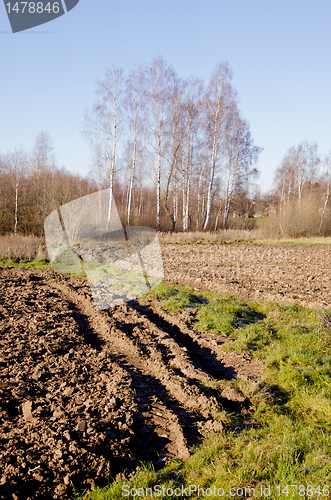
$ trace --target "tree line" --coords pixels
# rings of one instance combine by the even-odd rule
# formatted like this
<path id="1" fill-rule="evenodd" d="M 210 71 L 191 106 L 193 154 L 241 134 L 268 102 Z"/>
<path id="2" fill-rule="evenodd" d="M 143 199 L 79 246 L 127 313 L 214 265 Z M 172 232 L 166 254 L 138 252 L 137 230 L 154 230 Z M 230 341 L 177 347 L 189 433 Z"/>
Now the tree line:
<path id="1" fill-rule="evenodd" d="M 254 144 L 248 123 L 239 112 L 237 94 L 232 82 L 232 73 L 227 63 L 219 63 L 215 68 L 207 85 L 195 77 L 185 79 L 178 77 L 173 67 L 167 64 L 162 57 L 157 57 L 149 64 L 126 71 L 119 67 L 108 69 L 103 79 L 97 81 L 97 99 L 93 107 L 85 112 L 84 130 L 93 154 L 93 169 L 91 173 L 98 186 L 114 188 L 115 179 L 120 180 L 126 224 L 138 224 L 145 209 L 142 196 L 143 188 L 148 188 L 149 200 L 149 223 L 158 229 L 183 230 L 216 229 L 227 225 L 232 201 L 236 194 L 248 191 L 250 182 L 256 178 L 258 173 L 254 166 L 262 149 Z"/>
<path id="2" fill-rule="evenodd" d="M 126 71 L 118 66 L 107 70 L 103 79 L 96 81 L 96 103 L 84 112 L 83 132 L 91 148 L 92 167 L 89 175 L 83 178 L 55 165 L 52 142 L 48 133 L 43 131 L 38 136 L 30 154 L 20 148 L 0 156 L 0 231 L 43 234 L 43 220 L 51 211 L 76 198 L 100 189 L 111 188 L 123 223 L 127 225 L 148 225 L 160 230 L 207 230 L 227 227 L 231 206 L 236 196 L 247 195 L 251 181 L 256 180 L 258 173 L 254 166 L 262 149 L 254 144 L 248 123 L 239 112 L 237 94 L 232 82 L 232 74 L 228 64 L 224 62 L 217 64 L 207 84 L 197 78 L 180 79 L 171 65 L 167 64 L 161 56 L 151 62 Z"/>
<path id="3" fill-rule="evenodd" d="M 228 218 L 226 227 L 244 228 L 248 229 L 259 226 L 265 236 L 326 236 L 331 234 L 330 188 L 331 176 L 331 151 L 324 159 L 319 155 L 317 143 L 302 142 L 288 149 L 275 172 L 273 191 L 268 194 L 249 196 L 244 182 L 239 183 L 231 199 L 231 214 Z M 47 132 L 42 132 L 37 136 L 33 149 L 29 154 L 21 148 L 0 156 L 0 233 L 15 233 L 42 235 L 44 220 L 49 213 L 60 206 L 78 198 L 109 186 L 106 169 L 95 169 L 95 164 L 90 175 L 84 178 L 73 174 L 64 168 L 58 168 L 55 163 L 51 138 Z M 119 172 L 114 171 L 113 188 L 114 197 L 123 225 L 136 224 L 157 227 L 156 211 L 157 191 L 153 182 L 143 185 L 141 173 L 143 164 L 137 163 L 134 177 L 131 170 L 119 168 Z M 168 202 L 171 198 L 174 206 L 181 207 L 176 228 L 182 230 L 185 217 L 190 218 L 192 214 L 199 215 L 199 187 L 203 186 L 201 172 L 197 183 L 188 184 L 186 191 L 179 185 L 177 192 L 171 191 L 169 186 L 161 185 L 161 228 L 168 229 L 172 227 L 172 221 L 166 211 L 165 203 L 168 188 Z M 229 209 L 225 204 L 226 198 L 218 198 L 212 198 L 211 221 L 214 225 L 219 217 L 219 211 L 222 201 L 224 208 Z M 207 185 L 204 185 L 205 194 L 202 206 L 207 206 Z M 183 210 L 188 198 L 190 202 L 188 212 Z M 167 181 L 175 182 L 168 174 Z M 216 176 L 215 185 L 220 183 Z M 178 178 L 182 171 L 178 169 Z M 101 175 L 96 180 L 96 173 Z M 255 217 L 254 221 L 249 217 Z"/>
<path id="4" fill-rule="evenodd" d="M 331 234 L 330 191 L 331 161 L 331 151 L 322 159 L 316 142 L 310 143 L 305 140 L 296 145 L 289 148 L 284 155 L 282 160 L 275 173 L 274 184 L 273 202 L 275 209 L 273 216 L 274 233 L 287 236 L 326 236 Z"/>
<path id="5" fill-rule="evenodd" d="M 178 76 L 172 66 L 167 64 L 162 57 L 156 57 L 151 63 L 127 70 L 116 66 L 106 70 L 104 77 L 96 82 L 96 103 L 84 112 L 83 133 L 91 148 L 91 170 L 87 176 L 76 175 L 56 165 L 52 139 L 46 131 L 39 133 L 30 153 L 21 148 L 0 155 L 0 233 L 7 232 L 42 235 L 44 220 L 50 212 L 75 199 L 101 189 L 111 188 L 123 225 L 145 225 L 166 231 L 213 230 L 230 227 L 246 227 L 250 216 L 269 216 L 265 224 L 275 236 L 331 235 L 330 198 L 331 152 L 324 158 L 320 157 L 317 144 L 304 141 L 288 149 L 275 173 L 273 192 L 265 196 L 253 195 L 252 188 L 259 174 L 255 166 L 262 149 L 254 144 L 248 122 L 241 115 L 229 65 L 224 62 L 217 64 L 207 84 L 195 77 L 184 79 Z"/>
<path id="6" fill-rule="evenodd" d="M 29 153 L 22 148 L 18 148 L 11 152 L 0 155 L 0 234 L 11 233 L 34 234 L 38 236 L 43 235 L 44 220 L 50 213 L 61 205 L 97 189 L 92 181 L 73 174 L 64 168 L 60 168 L 55 165 L 51 136 L 43 130 L 37 137 L 31 153 Z"/>

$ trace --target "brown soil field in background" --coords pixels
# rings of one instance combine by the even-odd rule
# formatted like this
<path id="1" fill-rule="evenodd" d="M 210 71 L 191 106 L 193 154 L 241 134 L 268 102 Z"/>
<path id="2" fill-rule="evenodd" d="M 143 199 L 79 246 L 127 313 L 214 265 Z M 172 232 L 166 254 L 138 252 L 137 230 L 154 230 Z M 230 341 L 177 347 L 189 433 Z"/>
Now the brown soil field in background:
<path id="1" fill-rule="evenodd" d="M 321 308 L 327 308 L 331 306 L 331 246 L 269 245 L 222 243 L 216 244 L 162 244 L 162 252 L 164 263 L 165 279 L 205 290 L 228 293 L 255 300 L 271 300 L 279 302 L 297 302 L 305 306 Z"/>

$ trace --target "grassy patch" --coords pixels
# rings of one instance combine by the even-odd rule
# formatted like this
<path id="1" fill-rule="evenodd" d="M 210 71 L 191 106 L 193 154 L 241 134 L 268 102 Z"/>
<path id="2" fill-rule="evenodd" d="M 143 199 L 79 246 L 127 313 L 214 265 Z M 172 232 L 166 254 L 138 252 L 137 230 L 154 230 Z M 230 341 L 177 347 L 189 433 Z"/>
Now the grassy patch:
<path id="1" fill-rule="evenodd" d="M 166 284 L 162 283 L 147 295 L 149 301 L 159 301 L 161 306 L 164 311 L 172 313 L 178 313 L 187 308 L 191 308 L 196 309 L 195 328 L 223 335 L 231 335 L 235 329 L 255 322 L 263 317 L 254 307 L 248 305 L 248 302 L 234 297 L 226 297 L 213 292 L 204 292 L 198 291 L 188 286 L 180 286 L 173 284 Z"/>
<path id="2" fill-rule="evenodd" d="M 222 380 L 212 382 L 214 388 L 237 391 L 251 402 L 251 406 L 246 415 L 227 414 L 227 431 L 212 436 L 191 452 L 191 456 L 185 461 L 172 460 L 159 472 L 147 464 L 130 479 L 120 478 L 110 481 L 109 488 L 83 494 L 79 498 L 92 500 L 138 498 L 144 493 L 144 498 L 171 498 L 165 490 L 197 485 L 211 492 L 222 487 L 227 492 L 232 488 L 255 488 L 255 496 L 261 497 L 261 491 L 270 486 L 271 498 L 301 498 L 305 495 L 291 488 L 283 490 L 288 485 L 303 485 L 310 494 L 305 496 L 323 497 L 322 488 L 331 484 L 331 329 L 330 312 L 305 308 L 296 304 L 285 306 L 267 302 L 258 303 L 171 284 L 162 283 L 145 298 L 153 301 L 157 300 L 164 310 L 177 313 L 188 307 L 195 310 L 195 327 L 221 334 L 230 334 L 235 341 L 224 344 L 224 348 L 248 353 L 254 357 L 265 360 L 265 369 L 260 381 Z M 157 485 L 164 487 L 165 494 L 148 494 L 158 492 Z M 191 499 L 201 498 L 203 494 L 192 493 Z M 122 495 L 132 489 L 136 495 Z M 243 494 L 234 494 L 231 498 L 242 498 Z M 207 498 L 221 498 L 212 494 Z M 173 498 L 187 498 L 180 495 Z"/>
<path id="3" fill-rule="evenodd" d="M 178 286 L 174 284 L 166 284 L 162 283 L 155 288 L 156 289 L 150 291 L 147 296 L 149 301 L 160 301 L 163 310 L 167 312 L 177 313 L 189 307 L 197 307 L 207 302 L 202 296 L 197 295 L 191 287 Z"/>
<path id="4" fill-rule="evenodd" d="M 14 259 L 0 260 L 0 267 L 16 267 L 28 269 L 29 269 L 52 270 L 51 265 L 49 261 L 47 260 L 35 260 L 21 259 L 18 258 Z"/>
<path id="5" fill-rule="evenodd" d="M 204 304 L 200 306 L 196 317 L 197 319 L 196 328 L 200 330 L 205 330 L 224 335 L 232 335 L 236 329 L 253 324 L 254 323 L 263 318 L 255 308 L 248 305 L 247 301 L 244 301 L 235 297 L 225 297 L 212 292 L 204 292 L 203 297 L 208 300 L 208 304 Z"/>
<path id="6" fill-rule="evenodd" d="M 23 259 L 15 258 L 17 259 L 12 259 L 0 260 L 0 267 L 14 267 L 28 269 L 32 269 L 48 271 L 53 269 L 49 261 L 47 260 L 37 260 L 39 259 L 33 260 Z M 78 277 L 82 279 L 86 279 L 86 273 L 69 273 L 72 275 Z M 53 281 L 60 281 L 58 280 L 50 280 Z"/>

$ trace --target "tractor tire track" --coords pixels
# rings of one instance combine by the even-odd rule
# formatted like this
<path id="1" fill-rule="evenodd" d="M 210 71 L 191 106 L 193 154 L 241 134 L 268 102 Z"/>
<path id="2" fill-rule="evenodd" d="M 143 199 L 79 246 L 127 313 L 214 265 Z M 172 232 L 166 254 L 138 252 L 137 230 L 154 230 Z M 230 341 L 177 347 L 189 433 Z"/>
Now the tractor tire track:
<path id="1" fill-rule="evenodd" d="M 2 444 L 0 478 L 2 499 L 14 495 L 23 500 L 33 494 L 37 498 L 70 498 L 73 488 L 104 486 L 110 475 L 114 476 L 124 470 L 133 472 L 140 462 L 150 460 L 158 468 L 171 457 L 185 459 L 190 455 L 190 448 L 212 432 L 223 432 L 223 410 L 245 413 L 251 402 L 239 394 L 222 393 L 212 385 L 217 379 L 258 378 L 263 366 L 242 355 L 222 351 L 222 344 L 230 339 L 195 330 L 183 315 L 179 318 L 165 313 L 152 303 L 148 305 L 135 301 L 104 311 L 96 311 L 87 281 L 51 272 L 4 268 L 0 270 L 0 373 L 3 381 L 0 385 L 0 437 Z M 21 457 L 17 465 L 13 465 L 16 456 Z"/>

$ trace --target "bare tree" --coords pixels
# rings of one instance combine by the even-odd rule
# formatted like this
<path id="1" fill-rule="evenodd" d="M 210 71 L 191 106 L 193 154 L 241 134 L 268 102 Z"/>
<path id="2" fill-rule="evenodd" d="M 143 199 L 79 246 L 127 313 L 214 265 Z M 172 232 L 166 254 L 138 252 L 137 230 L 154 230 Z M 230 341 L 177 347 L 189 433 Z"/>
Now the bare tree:
<path id="1" fill-rule="evenodd" d="M 143 81 L 144 73 L 142 68 L 138 67 L 129 74 L 126 87 L 128 93 L 128 97 L 126 101 L 130 133 L 132 134 L 132 140 L 129 141 L 130 175 L 127 204 L 127 224 L 130 225 L 130 221 L 133 193 L 133 189 L 136 172 L 137 160 L 142 148 L 142 140 L 144 129 L 143 109 L 144 103 L 144 94 Z"/>
<path id="2" fill-rule="evenodd" d="M 87 110 L 85 114 L 85 134 L 91 144 L 98 166 L 105 165 L 107 169 L 109 182 L 110 194 L 108 220 L 109 224 L 112 206 L 112 196 L 114 184 L 114 178 L 120 129 L 125 109 L 125 80 L 122 68 L 112 67 L 111 69 L 107 69 L 105 79 L 97 81 L 97 95 L 99 99 L 93 107 L 92 111 Z"/>
<path id="3" fill-rule="evenodd" d="M 275 178 L 276 194 L 278 191 L 279 201 L 279 225 L 281 234 L 284 234 L 284 225 L 286 221 L 286 206 L 289 205 L 295 195 L 296 189 L 296 175 L 294 163 L 293 158 L 293 148 L 290 148 L 284 156 L 281 163 L 277 168 L 275 174 Z"/>
<path id="4" fill-rule="evenodd" d="M 27 172 L 28 162 L 28 158 L 26 152 L 21 148 L 16 150 L 12 153 L 8 153 L 5 157 L 3 166 L 7 171 L 13 190 L 14 194 L 14 235 L 17 235 L 18 219 L 19 193 L 20 188 L 24 181 Z"/>
<path id="5" fill-rule="evenodd" d="M 44 171 L 50 168 L 54 163 L 54 149 L 53 142 L 50 135 L 47 131 L 43 130 L 36 136 L 33 152 L 33 158 L 34 164 L 36 169 L 40 172 Z"/>
<path id="6" fill-rule="evenodd" d="M 167 171 L 165 168 L 166 186 L 163 201 L 166 212 L 171 222 L 171 228 L 174 232 L 177 220 L 177 212 L 178 202 L 177 198 L 178 192 L 178 166 L 180 162 L 179 158 L 181 154 L 187 126 L 187 116 L 185 112 L 184 93 L 185 81 L 177 79 L 175 83 L 173 96 L 170 102 L 169 113 L 169 132 L 165 139 L 165 157 L 168 166 Z M 173 188 L 173 213 L 169 205 L 169 197 L 171 184 Z"/>
<path id="7" fill-rule="evenodd" d="M 291 148 L 291 152 L 292 160 L 296 174 L 297 188 L 299 207 L 300 207 L 303 191 L 306 182 L 310 182 L 310 185 L 312 185 L 314 178 L 316 174 L 316 170 L 317 166 L 320 161 L 317 151 L 317 143 L 310 144 L 306 141 L 304 141 L 295 148 Z"/>
<path id="8" fill-rule="evenodd" d="M 186 133 L 185 135 L 182 159 L 181 167 L 183 200 L 183 230 L 186 231 L 189 229 L 189 224 L 191 219 L 190 210 L 190 205 L 193 175 L 197 173 L 200 149 L 202 141 L 201 136 L 202 117 L 200 112 L 203 98 L 203 86 L 201 80 L 192 78 L 186 82 L 185 109 L 185 120 L 186 124 L 185 129 Z"/>
<path id="9" fill-rule="evenodd" d="M 297 147 L 293 146 L 288 149 L 283 158 L 281 165 L 276 171 L 275 176 L 275 181 L 279 191 L 281 189 L 281 201 L 284 203 L 288 203 L 296 197 L 300 206 L 304 188 L 309 184 L 309 190 L 311 191 L 313 185 L 318 171 L 317 168 L 320 162 L 320 159 L 318 153 L 318 147 L 316 143 L 309 144 L 307 141 L 303 141 Z"/>
<path id="10" fill-rule="evenodd" d="M 326 195 L 323 207 L 319 228 L 319 234 L 321 233 L 324 217 L 327 205 L 329 201 L 330 193 L 330 187 L 331 167 L 331 150 L 327 156 L 326 156 L 325 160 L 325 164 L 327 171 L 327 180 Z"/>
<path id="11" fill-rule="evenodd" d="M 207 157 L 207 143 L 206 146 L 201 164 L 202 165 L 198 176 L 197 201 L 196 227 L 197 232 L 200 228 L 200 213 L 205 211 L 204 210 L 204 194 L 203 190 L 206 184 L 207 183 L 203 182 L 205 175 L 206 171 Z M 201 197 L 203 197 L 203 200 L 201 200 Z"/>
<path id="12" fill-rule="evenodd" d="M 196 214 L 196 226 L 206 229 L 210 223 L 215 193 L 220 193 L 221 174 L 226 174 L 222 179 L 227 187 L 226 204 L 223 223 L 227 220 L 230 200 L 234 189 L 238 187 L 239 172 L 244 173 L 244 168 L 237 168 L 238 175 L 233 174 L 234 162 L 227 157 L 227 132 L 235 125 L 232 116 L 238 114 L 236 93 L 232 85 L 232 75 L 227 63 L 218 63 L 211 77 L 207 90 L 203 89 L 202 82 L 196 79 L 179 80 L 172 67 L 167 64 L 162 57 L 156 57 L 149 67 L 141 67 L 131 72 L 125 81 L 121 69 L 117 68 L 108 71 L 104 80 L 98 83 L 98 101 L 92 110 L 85 114 L 85 132 L 92 146 L 95 169 L 98 175 L 99 185 L 103 175 L 102 169 L 106 168 L 111 189 L 113 189 L 115 174 L 121 172 L 121 180 L 125 185 L 116 189 L 122 212 L 128 224 L 132 223 L 132 213 L 136 202 L 138 219 L 147 206 L 156 205 L 156 226 L 160 230 L 162 208 L 174 231 L 179 217 L 178 203 L 182 203 L 182 224 L 185 231 L 190 228 L 192 215 Z M 144 188 L 140 171 L 139 186 L 135 186 L 135 181 L 138 177 L 137 171 L 142 165 L 139 156 L 144 158 L 144 166 L 151 171 Z M 143 203 L 142 193 L 154 181 L 156 188 L 156 196 L 151 203 Z M 122 170 L 118 168 L 117 151 L 122 149 L 126 142 L 126 157 Z M 237 160 L 236 165 L 243 164 L 243 145 L 240 151 L 241 161 Z M 120 129 L 124 140 L 119 142 Z M 126 122 L 127 127 L 120 126 L 121 122 Z M 197 207 L 191 202 L 197 199 Z M 124 109 L 127 119 L 123 120 Z M 236 140 L 232 139 L 233 148 Z"/>
<path id="13" fill-rule="evenodd" d="M 207 229 L 209 223 L 211 211 L 213 187 L 214 183 L 216 170 L 220 160 L 221 146 L 224 139 L 230 117 L 236 107 L 235 96 L 234 90 L 231 84 L 232 75 L 227 62 L 218 64 L 211 77 L 209 84 L 205 101 L 206 125 L 206 131 L 207 139 L 210 150 L 210 154 L 209 177 L 207 193 L 207 201 L 203 229 Z"/>
<path id="14" fill-rule="evenodd" d="M 54 201 L 54 196 L 53 175 L 55 166 L 55 162 L 53 142 L 50 134 L 46 131 L 42 130 L 36 137 L 31 157 L 31 164 L 35 182 L 35 192 L 37 209 L 42 220 L 44 220 L 50 209 L 50 201 Z"/>
<path id="15" fill-rule="evenodd" d="M 233 114 L 232 121 L 232 126 L 230 126 L 226 134 L 226 144 L 225 148 L 226 158 L 226 168 L 225 193 L 223 217 L 223 227 L 225 227 L 228 219 L 231 202 L 235 193 L 238 188 L 242 189 L 242 185 L 248 183 L 248 179 L 250 175 L 255 175 L 257 171 L 250 167 L 257 162 L 258 156 L 262 149 L 254 145 L 249 128 L 248 123 L 236 114 Z M 248 191 L 247 186 L 243 191 Z"/>
<path id="16" fill-rule="evenodd" d="M 147 120 L 149 125 L 150 141 L 152 149 L 156 156 L 156 175 L 157 197 L 157 214 L 156 221 L 158 230 L 160 229 L 161 219 L 161 172 L 165 155 L 164 146 L 165 139 L 169 132 L 169 112 L 171 108 L 171 100 L 173 99 L 176 82 L 176 76 L 173 68 L 167 65 L 162 57 L 158 57 L 153 60 L 152 66 L 148 69 L 146 82 L 147 86 L 146 93 L 146 110 L 148 111 Z"/>

